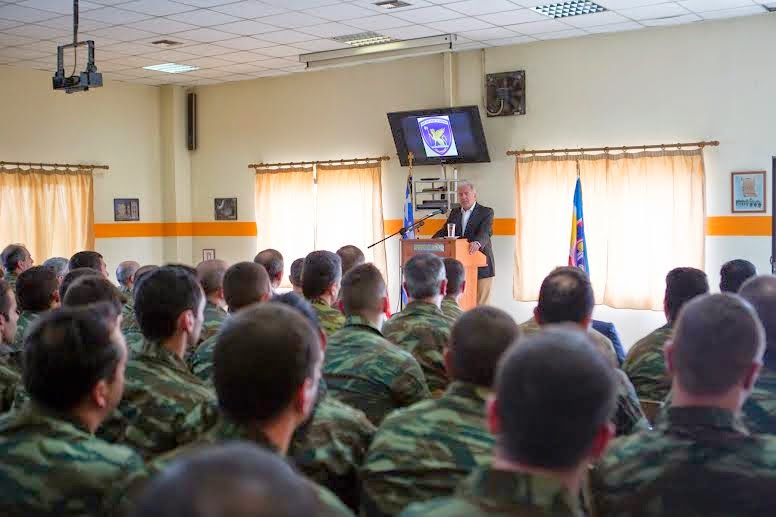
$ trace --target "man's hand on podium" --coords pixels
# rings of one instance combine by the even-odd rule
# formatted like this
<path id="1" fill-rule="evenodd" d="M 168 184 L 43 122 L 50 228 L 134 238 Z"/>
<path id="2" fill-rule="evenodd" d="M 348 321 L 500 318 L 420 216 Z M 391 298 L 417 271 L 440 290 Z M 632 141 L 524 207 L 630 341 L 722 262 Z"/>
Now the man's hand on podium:
<path id="1" fill-rule="evenodd" d="M 469 254 L 472 255 L 481 250 L 482 245 L 477 241 L 475 241 L 470 243 L 469 250 Z"/>

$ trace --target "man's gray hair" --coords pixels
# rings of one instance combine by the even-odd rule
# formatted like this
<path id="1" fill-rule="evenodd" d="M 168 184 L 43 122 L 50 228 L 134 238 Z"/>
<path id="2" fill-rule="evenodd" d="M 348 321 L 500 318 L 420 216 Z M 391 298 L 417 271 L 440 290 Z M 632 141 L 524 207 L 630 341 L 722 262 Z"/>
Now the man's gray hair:
<path id="1" fill-rule="evenodd" d="M 48 259 L 43 263 L 43 267 L 54 271 L 57 276 L 63 278 L 67 274 L 69 262 L 69 259 L 62 257 L 53 257 Z"/>
<path id="2" fill-rule="evenodd" d="M 116 277 L 119 283 L 123 286 L 127 286 L 127 284 L 133 277 L 140 267 L 138 263 L 133 261 L 124 261 L 119 264 L 116 270 Z"/>
<path id="3" fill-rule="evenodd" d="M 408 296 L 413 299 L 420 299 L 429 298 L 441 294 L 441 286 L 446 277 L 445 269 L 443 260 L 438 256 L 428 253 L 424 253 L 413 256 L 404 266 L 404 277 Z"/>
<path id="4" fill-rule="evenodd" d="M 476 192 L 476 188 L 473 183 L 467 180 L 462 180 L 458 182 L 457 187 L 459 189 L 468 187 L 469 188 L 474 192 Z"/>

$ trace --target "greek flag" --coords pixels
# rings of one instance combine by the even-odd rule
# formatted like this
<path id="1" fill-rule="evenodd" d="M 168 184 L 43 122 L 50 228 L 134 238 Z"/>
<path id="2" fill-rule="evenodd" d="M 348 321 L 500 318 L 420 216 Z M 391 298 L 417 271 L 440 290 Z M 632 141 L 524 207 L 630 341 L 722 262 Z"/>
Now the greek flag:
<path id="1" fill-rule="evenodd" d="M 408 175 L 405 193 L 405 199 L 403 217 L 403 227 L 406 228 L 414 225 L 414 212 L 412 190 L 412 173 Z M 408 231 L 403 235 L 403 239 L 415 239 L 415 229 Z"/>

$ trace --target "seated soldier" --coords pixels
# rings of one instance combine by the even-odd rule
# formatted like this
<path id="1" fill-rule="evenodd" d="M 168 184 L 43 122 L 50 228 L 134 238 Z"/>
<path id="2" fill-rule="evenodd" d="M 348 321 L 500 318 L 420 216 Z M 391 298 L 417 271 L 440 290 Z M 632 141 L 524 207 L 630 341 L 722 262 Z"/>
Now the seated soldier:
<path id="1" fill-rule="evenodd" d="M 69 260 L 63 257 L 52 257 L 43 262 L 43 266 L 54 271 L 57 276 L 57 279 L 60 285 L 68 271 Z"/>
<path id="2" fill-rule="evenodd" d="M 73 255 L 70 259 L 68 268 L 71 270 L 84 267 L 93 269 L 106 278 L 109 277 L 106 264 L 101 254 L 95 251 L 82 251 Z"/>
<path id="3" fill-rule="evenodd" d="M 512 317 L 495 307 L 480 306 L 463 314 L 453 328 L 449 344 L 444 353 L 446 367 L 453 381 L 440 399 L 420 402 L 408 408 L 397 410 L 385 419 L 374 438 L 362 470 L 363 481 L 362 514 L 368 517 L 395 515 L 411 503 L 451 495 L 458 483 L 476 467 L 486 465 L 490 460 L 494 441 L 486 426 L 485 402 L 489 395 L 498 363 L 503 353 L 519 340 L 520 332 Z"/>
<path id="4" fill-rule="evenodd" d="M 132 446 L 146 459 L 162 454 L 191 441 L 212 425 L 214 398 L 212 391 L 189 371 L 183 358 L 188 348 L 197 342 L 203 319 L 204 295 L 194 275 L 179 267 L 167 266 L 148 273 L 137 283 L 135 295 L 135 309 L 145 340 L 141 349 L 127 363 L 125 395 L 118 409 L 118 416 L 109 420 L 101 431 L 107 439 Z"/>
<path id="5" fill-rule="evenodd" d="M 14 344 L 14 352 L 20 352 L 25 334 L 28 327 L 45 312 L 60 305 L 59 286 L 55 273 L 49 269 L 39 266 L 34 266 L 21 273 L 17 279 L 16 288 L 17 301 L 20 312 Z M 21 356 L 17 354 L 13 359 L 18 368 L 21 368 Z"/>
<path id="6" fill-rule="evenodd" d="M 377 426 L 387 414 L 395 409 L 411 405 L 430 396 L 423 372 L 416 360 L 410 353 L 400 349 L 384 338 L 380 330 L 385 319 L 384 312 L 388 302 L 386 285 L 379 270 L 373 264 L 363 264 L 354 268 L 343 277 L 341 292 L 346 318 L 345 327 L 334 334 L 328 342 L 325 358 L 324 374 L 329 391 L 336 398 L 364 412 L 373 424 Z"/>
<path id="7" fill-rule="evenodd" d="M 327 251 L 313 251 L 305 258 L 302 276 L 303 294 L 309 300 L 317 314 L 320 325 L 328 338 L 344 326 L 345 318 L 339 310 L 332 306 L 337 299 L 342 278 L 341 259 L 334 253 Z"/>
<path id="8" fill-rule="evenodd" d="M 109 489 L 126 474 L 142 469 L 142 459 L 129 448 L 104 442 L 94 436 L 95 430 L 121 400 L 127 352 L 122 337 L 116 326 L 112 331 L 97 310 L 90 308 L 63 308 L 42 316 L 31 328 L 24 345 L 24 384 L 33 401 L 21 410 L 12 412 L 0 422 L 0 447 L 3 459 L 0 465 L 0 514 L 10 517 L 40 515 L 75 516 L 111 514 L 104 502 Z"/>
<path id="9" fill-rule="evenodd" d="M 206 300 L 204 315 L 204 320 L 198 343 L 188 351 L 192 355 L 202 343 L 216 335 L 227 315 L 227 304 L 224 297 L 223 281 L 224 275 L 229 266 L 224 260 L 214 260 L 201 261 L 196 268 L 198 280 L 204 292 Z"/>
<path id="10" fill-rule="evenodd" d="M 222 279 L 223 293 L 226 305 L 229 307 L 230 313 L 234 313 L 253 304 L 264 303 L 269 299 L 271 288 L 268 275 L 263 267 L 253 262 L 240 262 L 227 269 Z M 215 349 L 217 343 L 216 334 L 211 337 L 200 345 L 195 353 L 190 357 L 189 362 L 192 373 L 209 386 L 213 385 L 213 361 Z"/>
<path id="11" fill-rule="evenodd" d="M 209 447 L 174 462 L 150 483 L 143 492 L 133 512 L 131 517 L 213 517 L 217 516 L 240 517 L 309 517 L 316 514 L 317 508 L 316 494 L 307 481 L 295 472 L 293 468 L 274 452 L 261 449 L 246 442 L 233 442 Z"/>
<path id="12" fill-rule="evenodd" d="M 292 286 L 293 292 L 303 296 L 302 282 L 301 278 L 304 264 L 304 258 L 298 258 L 291 264 L 289 277 L 289 281 Z"/>
<path id="13" fill-rule="evenodd" d="M 262 266 L 267 272 L 271 283 L 272 295 L 278 294 L 278 289 L 283 280 L 284 264 L 284 260 L 283 256 L 278 250 L 272 249 L 267 249 L 258 253 L 254 258 L 254 262 Z"/>
<path id="14" fill-rule="evenodd" d="M 639 517 L 657 516 L 718 517 L 726 516 L 749 517 L 770 515 L 776 505 L 776 437 L 768 435 L 750 435 L 736 417 L 755 385 L 762 363 L 765 341 L 763 329 L 752 306 L 737 296 L 724 294 L 699 296 L 685 304 L 676 322 L 673 338 L 665 346 L 667 364 L 672 377 L 672 405 L 654 431 L 641 433 L 618 440 L 591 473 L 591 485 L 595 515 Z"/>
<path id="15" fill-rule="evenodd" d="M 616 381 L 611 367 L 595 348 L 588 336 L 581 332 L 556 328 L 527 339 L 507 353 L 500 366 L 492 398 L 488 402 L 488 425 L 497 442 L 492 463 L 476 469 L 473 474 L 460 484 L 453 496 L 413 506 L 402 513 L 403 517 L 472 517 L 487 516 L 577 517 L 583 515 L 578 497 L 590 463 L 600 458 L 615 433 L 610 418 L 615 405 Z"/>
<path id="16" fill-rule="evenodd" d="M 339 248 L 335 253 L 341 258 L 342 278 L 355 267 L 365 263 L 366 259 L 364 254 L 361 249 L 354 245 L 346 245 Z M 342 293 L 340 289 L 338 297 L 334 305 L 342 312 L 344 313 L 344 309 L 342 301 Z"/>
<path id="17" fill-rule="evenodd" d="M 736 259 L 725 263 L 721 268 L 720 273 L 720 283 L 719 287 L 721 292 L 738 293 L 742 285 L 749 279 L 757 275 L 756 267 L 751 262 L 740 259 Z"/>
<path id="18" fill-rule="evenodd" d="M 10 362 L 10 356 L 16 333 L 16 327 L 18 319 L 16 300 L 13 289 L 6 280 L 0 279 L 0 414 L 7 412 L 11 409 L 19 382 L 21 378 L 17 370 Z"/>
<path id="19" fill-rule="evenodd" d="M 404 266 L 404 287 L 411 302 L 400 312 L 392 316 L 383 326 L 383 333 L 387 339 L 413 355 L 417 360 L 423 370 L 430 391 L 438 396 L 444 390 L 449 382 L 443 360 L 443 351 L 449 339 L 452 321 L 442 313 L 440 306 L 447 286 L 444 264 L 441 258 L 431 254 L 426 253 L 413 256 Z"/>
<path id="20" fill-rule="evenodd" d="M 130 299 L 132 296 L 133 287 L 136 279 L 136 273 L 140 268 L 140 264 L 135 261 L 123 261 L 118 266 L 115 273 L 117 281 L 119 282 L 119 286 L 120 291 L 125 298 Z"/>
<path id="21" fill-rule="evenodd" d="M 466 286 L 464 265 L 459 261 L 452 258 L 445 258 L 444 262 L 447 281 L 447 287 L 445 296 L 441 303 L 441 308 L 443 313 L 454 321 L 464 313 L 459 304 L 461 296 L 464 294 Z"/>
<path id="22" fill-rule="evenodd" d="M 698 269 L 690 268 L 676 268 L 669 272 L 666 278 L 666 287 L 664 301 L 664 306 L 667 324 L 638 341 L 629 351 L 623 364 L 622 368 L 632 382 L 640 399 L 661 402 L 666 399 L 671 387 L 671 380 L 666 367 L 663 349 L 665 342 L 670 338 L 674 320 L 675 322 L 683 305 L 695 297 L 710 292 L 706 274 Z"/>
<path id="23" fill-rule="evenodd" d="M 142 277 L 159 267 L 155 265 L 146 265 L 141 267 L 135 272 L 132 292 L 125 304 L 122 314 L 122 331 L 128 339 L 128 342 L 132 340 L 137 340 L 137 336 L 132 336 L 133 333 L 139 336 L 142 342 L 142 333 L 138 324 L 134 308 L 134 294 Z"/>
<path id="24" fill-rule="evenodd" d="M 34 265 L 34 261 L 26 247 L 20 244 L 10 244 L 4 248 L 0 256 L 2 260 L 2 265 L 5 271 L 5 279 L 11 285 L 12 289 L 16 290 L 16 282 L 20 274 L 30 268 Z"/>

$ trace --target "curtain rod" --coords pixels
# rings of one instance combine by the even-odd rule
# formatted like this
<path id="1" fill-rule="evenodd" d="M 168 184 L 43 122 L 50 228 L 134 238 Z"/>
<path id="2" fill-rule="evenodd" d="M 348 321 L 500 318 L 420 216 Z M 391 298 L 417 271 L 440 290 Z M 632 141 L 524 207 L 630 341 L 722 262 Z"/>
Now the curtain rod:
<path id="1" fill-rule="evenodd" d="M 317 161 L 295 162 L 268 163 L 251 164 L 247 167 L 255 169 L 262 168 L 285 167 L 314 166 L 313 165 L 341 164 L 361 162 L 375 162 L 390 161 L 390 156 L 382 156 L 380 157 L 354 158 L 354 159 L 327 160 Z"/>
<path id="2" fill-rule="evenodd" d="M 69 169 L 86 170 L 92 170 L 97 169 L 108 170 L 110 166 L 104 165 L 76 164 L 41 163 L 21 162 L 10 162 L 0 161 L 0 168 L 3 168 L 7 166 L 24 167 L 35 168 L 49 168 L 69 170 Z"/>
<path id="3" fill-rule="evenodd" d="M 707 146 L 712 147 L 720 146 L 720 141 L 706 141 L 687 143 L 664 144 L 633 146 L 607 147 L 593 148 L 578 148 L 542 150 L 511 150 L 506 153 L 509 156 L 515 156 L 535 154 L 576 153 L 594 152 L 627 151 L 634 150 L 663 149 L 670 148 L 699 147 L 702 149 Z"/>

